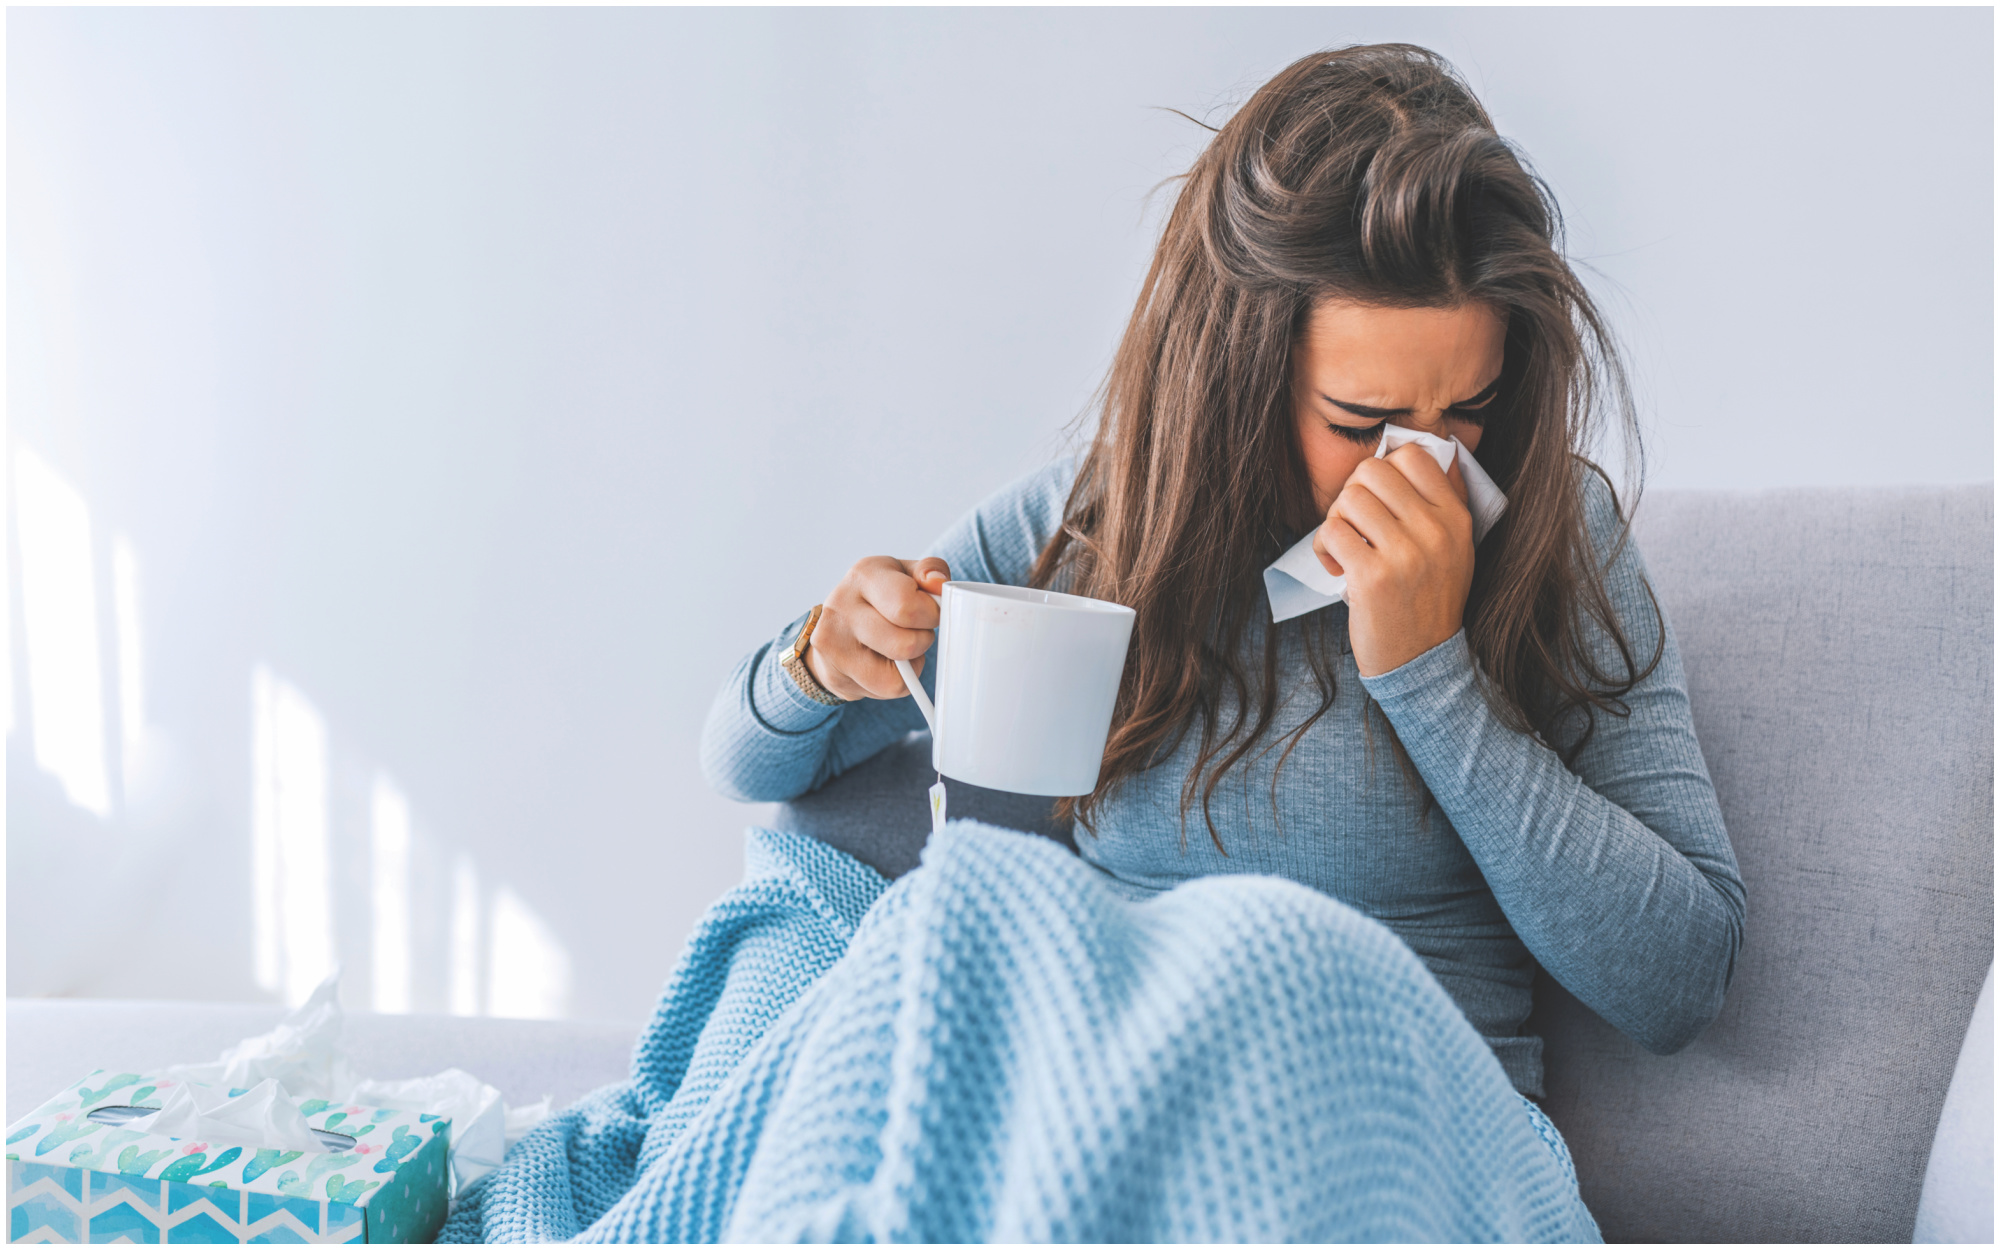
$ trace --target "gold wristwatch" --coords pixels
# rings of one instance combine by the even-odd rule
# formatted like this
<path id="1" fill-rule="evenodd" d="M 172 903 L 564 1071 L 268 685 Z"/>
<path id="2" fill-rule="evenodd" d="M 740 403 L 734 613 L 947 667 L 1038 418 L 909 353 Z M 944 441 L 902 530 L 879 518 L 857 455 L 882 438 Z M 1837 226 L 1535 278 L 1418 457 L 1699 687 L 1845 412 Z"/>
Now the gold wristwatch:
<path id="1" fill-rule="evenodd" d="M 822 614 L 824 604 L 814 606 L 795 639 L 784 651 L 780 660 L 781 667 L 807 697 L 822 705 L 837 706 L 849 701 L 833 694 L 820 684 L 805 661 L 812 634 Z"/>

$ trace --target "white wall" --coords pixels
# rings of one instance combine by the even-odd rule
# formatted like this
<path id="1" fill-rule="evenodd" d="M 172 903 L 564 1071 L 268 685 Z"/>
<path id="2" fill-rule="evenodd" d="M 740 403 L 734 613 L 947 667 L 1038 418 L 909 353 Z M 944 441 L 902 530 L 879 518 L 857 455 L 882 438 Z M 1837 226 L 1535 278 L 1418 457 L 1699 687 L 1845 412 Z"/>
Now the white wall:
<path id="1" fill-rule="evenodd" d="M 271 839 L 259 880 L 332 903 L 271 918 L 293 981 L 338 953 L 358 1007 L 373 993 L 374 813 L 408 809 L 411 1007 L 641 1016 L 696 915 L 737 873 L 740 829 L 756 815 L 705 792 L 695 763 L 699 724 L 725 670 L 869 552 L 913 553 L 979 497 L 1052 454 L 1107 364 L 1169 192 L 1145 198 L 1205 137 L 1163 105 L 1218 120 L 1270 73 L 1317 46 L 1405 38 L 1451 56 L 1553 184 L 1637 366 L 1656 488 L 1990 481 L 1992 474 L 1992 18 L 1989 10 L 146 10 L 12 9 L 7 16 L 9 480 L 36 457 L 82 498 L 96 567 L 63 573 L 61 518 L 9 508 L 8 992 L 243 999 L 260 995 L 254 962 L 253 829 Z M 99 678 L 102 816 L 72 800 L 59 741 L 37 762 L 35 731 L 85 703 L 83 669 Z M 269 719 L 264 817 L 253 794 L 253 672 Z M 128 549 L 139 607 L 118 607 L 111 550 Z M 495 944 L 539 977 L 482 983 Z M 119 636 L 139 641 L 142 700 L 117 659 Z"/>

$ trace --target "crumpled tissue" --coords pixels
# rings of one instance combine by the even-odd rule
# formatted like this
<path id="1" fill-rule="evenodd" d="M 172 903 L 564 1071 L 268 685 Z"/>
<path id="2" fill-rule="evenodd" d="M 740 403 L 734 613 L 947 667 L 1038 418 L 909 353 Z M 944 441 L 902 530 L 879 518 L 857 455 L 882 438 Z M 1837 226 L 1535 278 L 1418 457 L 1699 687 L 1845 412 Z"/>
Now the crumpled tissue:
<path id="1" fill-rule="evenodd" d="M 250 1087 L 266 1080 L 277 1080 L 294 1099 L 342 1100 L 357 1078 L 339 1048 L 339 1035 L 344 1017 L 338 996 L 340 975 L 337 970 L 318 986 L 306 1002 L 269 1032 L 244 1039 L 213 1062 L 177 1065 L 166 1072 L 183 1080 L 201 1081 L 225 1089 Z"/>
<path id="2" fill-rule="evenodd" d="M 517 1107 L 506 1107 L 504 1135 L 505 1146 L 510 1148 L 551 1113 L 552 1096 L 546 1095 L 535 1102 Z"/>
<path id="3" fill-rule="evenodd" d="M 249 1087 L 245 1095 L 216 1104 L 209 1091 L 189 1091 L 184 1083 L 155 1116 L 133 1124 L 175 1136 L 208 1136 L 238 1144 L 321 1150 L 294 1101 L 317 1098 L 391 1109 L 429 1113 L 452 1118 L 449 1153 L 454 1193 L 501 1165 L 507 1146 L 549 1113 L 549 1098 L 518 1108 L 507 1108 L 498 1089 L 455 1067 L 431 1076 L 402 1080 L 359 1080 L 338 1041 L 345 1016 L 339 1002 L 339 970 L 335 971 L 288 1017 L 267 1033 L 246 1038 L 210 1063 L 177 1065 L 166 1074 L 211 1085 L 216 1092 Z M 296 1121 L 305 1138 L 274 1136 L 290 1131 L 281 1110 L 250 1101 L 268 1086 Z M 228 1137 L 210 1130 L 211 1119 L 221 1126 L 255 1125 L 255 1138 Z M 172 1110 L 176 1124 L 194 1123 L 200 1131 L 188 1134 L 156 1126 Z"/>
<path id="4" fill-rule="evenodd" d="M 132 1120 L 126 1128 L 181 1138 L 204 1140 L 216 1144 L 322 1152 L 326 1148 L 316 1137 L 295 1102 L 276 1079 L 266 1078 L 234 1098 L 221 1089 L 181 1081 L 165 1096 L 162 1107 L 152 1115 Z"/>
<path id="5" fill-rule="evenodd" d="M 368 1106 L 445 1115 L 452 1120 L 450 1159 L 455 1185 L 461 1192 L 478 1178 L 498 1167 L 505 1157 L 507 1112 L 498 1089 L 459 1069 L 452 1068 L 429 1077 L 400 1080 L 365 1080 L 356 1085 L 347 1100 Z"/>
<path id="6" fill-rule="evenodd" d="M 1345 577 L 1330 574 L 1313 549 L 1314 529 L 1265 569 L 1264 577 L 1274 624 L 1345 600 Z M 1503 513 L 1508 500 L 1492 479 L 1455 437 L 1446 439 L 1395 425 L 1385 425 L 1374 457 L 1381 458 L 1405 443 L 1415 443 L 1424 448 L 1442 469 L 1448 470 L 1456 457 L 1468 491 L 1468 506 L 1474 520 L 1474 544 L 1481 540 Z"/>

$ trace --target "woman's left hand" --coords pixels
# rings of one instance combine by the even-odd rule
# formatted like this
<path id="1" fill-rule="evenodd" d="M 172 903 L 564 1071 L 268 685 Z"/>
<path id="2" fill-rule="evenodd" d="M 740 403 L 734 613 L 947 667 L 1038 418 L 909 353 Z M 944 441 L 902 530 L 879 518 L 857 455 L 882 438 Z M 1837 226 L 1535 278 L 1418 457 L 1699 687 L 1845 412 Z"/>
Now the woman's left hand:
<path id="1" fill-rule="evenodd" d="M 1452 637 L 1461 628 L 1474 566 L 1473 525 L 1456 460 L 1448 476 L 1422 447 L 1408 443 L 1383 458 L 1364 459 L 1350 475 L 1315 535 L 1314 550 L 1332 573 L 1346 575 L 1350 641 L 1361 675 L 1375 676 L 1397 668 Z"/>

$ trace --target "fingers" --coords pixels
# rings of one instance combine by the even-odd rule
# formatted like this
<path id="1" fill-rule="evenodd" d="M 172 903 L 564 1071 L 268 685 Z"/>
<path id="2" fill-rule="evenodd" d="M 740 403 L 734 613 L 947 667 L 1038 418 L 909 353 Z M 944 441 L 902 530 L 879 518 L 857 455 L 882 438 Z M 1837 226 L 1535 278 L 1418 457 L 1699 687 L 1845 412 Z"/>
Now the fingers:
<path id="1" fill-rule="evenodd" d="M 1385 458 L 1365 460 L 1353 470 L 1334 506 L 1337 511 L 1348 493 L 1371 495 L 1403 529 L 1426 543 L 1454 537 L 1462 530 L 1469 538 L 1472 523 L 1466 501 L 1451 480 L 1421 448 L 1406 445 Z M 1352 515 L 1364 535 L 1379 545 L 1378 532 L 1369 528 L 1367 520 L 1381 521 L 1377 513 L 1359 512 Z"/>
<path id="2" fill-rule="evenodd" d="M 932 594 L 940 593 L 945 582 L 950 580 L 950 569 L 947 561 L 940 557 L 926 557 L 913 562 L 903 562 L 906 570 L 922 589 Z"/>
<path id="3" fill-rule="evenodd" d="M 1315 535 L 1314 549 L 1324 566 L 1336 576 L 1345 576 L 1357 566 L 1357 562 L 1367 558 L 1369 544 L 1345 519 L 1331 515 Z"/>
<path id="4" fill-rule="evenodd" d="M 834 622 L 822 618 L 807 654 L 807 664 L 821 685 L 836 696 L 850 701 L 868 698 L 890 699 L 907 696 L 907 690 L 894 663 L 844 635 Z M 919 657 L 910 663 L 920 676 L 925 660 Z"/>
<path id="5" fill-rule="evenodd" d="M 1345 577 L 1345 568 L 1331 552 L 1327 527 L 1336 523 L 1331 517 L 1328 522 L 1324 522 L 1314 535 L 1313 552 L 1323 567 L 1334 577 Z M 1341 526 L 1346 527 L 1346 522 L 1338 522 Z"/>
<path id="6" fill-rule="evenodd" d="M 817 678 L 834 694 L 851 699 L 869 697 L 889 699 L 905 697 L 908 691 L 894 662 L 897 658 L 911 661 L 920 674 L 923 657 L 932 644 L 939 619 L 939 604 L 925 589 L 938 590 L 949 578 L 949 564 L 936 556 L 909 562 L 889 557 L 869 557 L 857 563 L 828 597 L 807 655 Z"/>
<path id="7" fill-rule="evenodd" d="M 840 656 L 825 655 L 846 688 L 840 688 L 821 677 L 822 684 L 838 696 L 850 700 L 864 698 L 888 699 L 907 698 L 908 690 L 894 661 L 850 640 Z M 913 671 L 921 676 L 925 659 L 920 655 L 910 661 Z M 820 653 L 819 645 L 814 645 L 808 656 Z"/>
<path id="8" fill-rule="evenodd" d="M 1442 479 L 1442 474 L 1428 454 L 1407 444 L 1387 457 L 1363 460 L 1350 474 L 1345 489 L 1360 487 L 1372 493 L 1398 518 L 1406 517 L 1431 502 L 1412 479 L 1423 472 L 1403 454 L 1414 450 L 1435 478 Z M 1448 494 L 1448 487 L 1438 484 Z"/>
<path id="9" fill-rule="evenodd" d="M 1418 495 L 1433 506 L 1441 505 L 1449 498 L 1456 497 L 1462 504 L 1468 497 L 1456 455 L 1448 471 L 1440 469 L 1428 450 L 1415 444 L 1405 444 L 1382 458 L 1385 463 L 1397 469 Z"/>
<path id="10" fill-rule="evenodd" d="M 1455 456 L 1449 469 L 1446 474 L 1448 482 L 1460 502 L 1469 505 L 1469 489 L 1460 466 L 1461 457 Z"/>
<path id="11" fill-rule="evenodd" d="M 929 646 L 930 632 L 938 626 L 940 605 L 915 579 L 913 563 L 878 557 L 856 565 L 858 593 L 881 619 L 879 624 L 860 634 L 867 642 L 891 658 L 913 658 Z M 934 584 L 942 584 L 934 570 L 925 570 Z"/>
<path id="12" fill-rule="evenodd" d="M 1384 547 L 1400 536 L 1402 517 L 1368 486 L 1355 481 L 1355 477 L 1350 477 L 1349 482 L 1334 502 L 1330 515 L 1344 521 L 1371 546 Z M 1401 485 L 1406 492 L 1409 488 L 1407 482 Z M 1404 513 L 1410 512 L 1406 499 Z M 1388 473 L 1394 477 L 1396 471 L 1392 469 Z"/>

